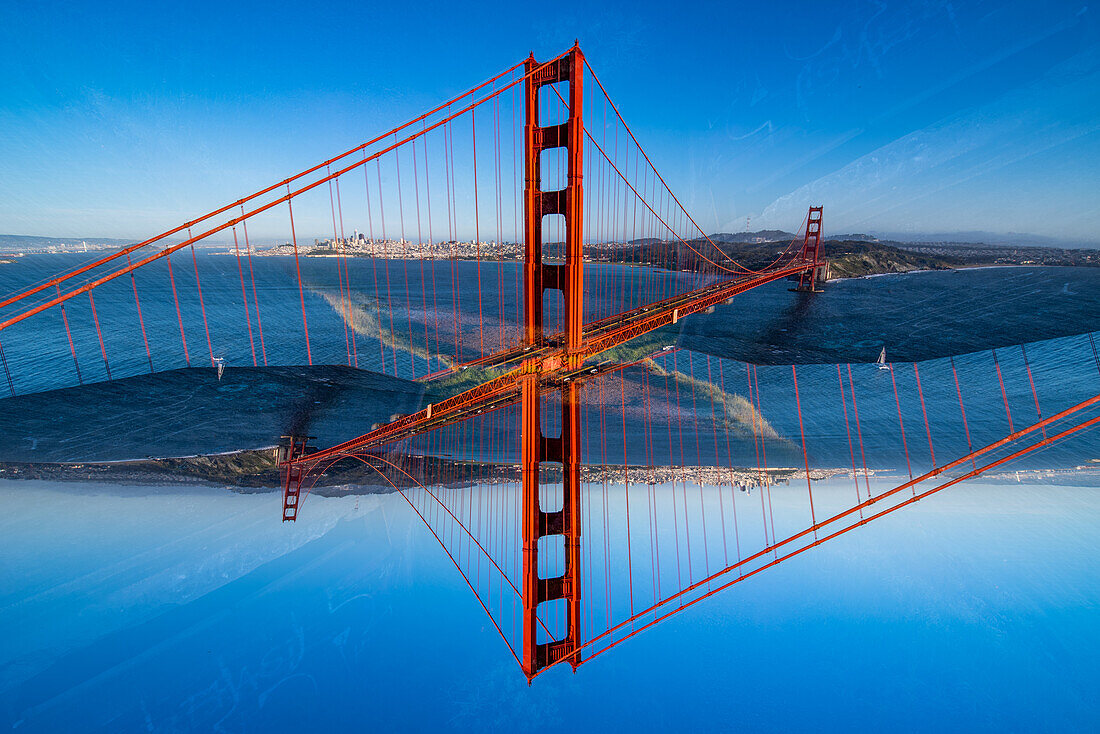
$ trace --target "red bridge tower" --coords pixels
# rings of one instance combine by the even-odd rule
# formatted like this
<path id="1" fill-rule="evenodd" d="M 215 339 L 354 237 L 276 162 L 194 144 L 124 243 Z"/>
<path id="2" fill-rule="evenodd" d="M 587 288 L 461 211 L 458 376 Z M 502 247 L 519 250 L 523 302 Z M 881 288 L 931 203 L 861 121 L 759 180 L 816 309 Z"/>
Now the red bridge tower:
<path id="1" fill-rule="evenodd" d="M 823 206 L 813 207 L 811 206 L 809 210 L 803 246 L 800 255 L 802 260 L 813 264 L 813 268 L 804 271 L 798 275 L 799 285 L 793 290 L 801 292 L 819 292 L 816 284 L 826 279 L 826 264 L 819 260 Z"/>
<path id="2" fill-rule="evenodd" d="M 583 363 L 583 190 L 582 186 L 583 140 L 582 112 L 584 57 L 577 45 L 557 62 L 540 67 L 532 55 L 526 62 L 526 106 L 525 225 L 526 245 L 524 279 L 525 340 L 529 347 L 544 343 L 543 302 L 545 290 L 560 290 L 564 306 L 565 352 L 543 359 L 536 357 L 526 360 L 521 388 L 521 453 L 523 506 L 523 640 L 522 665 L 529 678 L 550 664 L 575 653 L 580 643 L 580 485 L 579 390 L 575 381 L 561 382 L 561 436 L 544 437 L 541 426 L 542 372 L 560 374 L 561 367 L 574 368 Z M 538 103 L 540 88 L 567 81 L 569 118 L 559 125 L 540 127 Z M 564 146 L 568 158 L 567 185 L 563 189 L 548 191 L 541 189 L 540 155 L 543 151 Z M 564 216 L 566 230 L 564 264 L 544 263 L 542 249 L 544 218 L 555 215 Z M 539 503 L 540 467 L 544 462 L 561 463 L 563 478 L 560 509 L 545 511 Z M 566 602 L 563 637 L 543 642 L 538 641 L 539 605 L 559 600 Z M 556 578 L 539 578 L 538 557 L 542 538 L 550 538 L 544 550 L 560 538 L 564 553 L 564 572 Z M 569 661 L 575 668 L 580 662 L 578 654 Z"/>

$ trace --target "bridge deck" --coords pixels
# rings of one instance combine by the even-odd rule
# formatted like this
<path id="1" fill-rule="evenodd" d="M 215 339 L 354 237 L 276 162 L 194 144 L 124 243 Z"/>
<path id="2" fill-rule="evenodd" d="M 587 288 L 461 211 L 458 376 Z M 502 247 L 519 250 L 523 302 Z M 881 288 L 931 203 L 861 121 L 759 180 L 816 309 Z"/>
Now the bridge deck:
<path id="1" fill-rule="evenodd" d="M 315 453 L 295 458 L 290 463 L 315 465 L 322 460 L 374 448 L 464 420 L 472 416 L 512 404 L 519 400 L 521 380 L 533 370 L 539 374 L 539 383 L 548 388 L 558 387 L 565 381 L 611 372 L 629 365 L 619 365 L 567 367 L 565 350 L 552 336 L 546 344 L 530 347 L 518 347 L 468 363 L 463 366 L 500 367 L 522 363 L 506 373 L 475 387 L 379 427 L 359 437 Z M 584 331 L 584 352 L 582 361 L 644 334 L 675 322 L 680 318 L 703 311 L 738 294 L 767 283 L 801 273 L 813 267 L 813 263 L 798 262 L 776 270 L 729 279 L 591 324 Z"/>

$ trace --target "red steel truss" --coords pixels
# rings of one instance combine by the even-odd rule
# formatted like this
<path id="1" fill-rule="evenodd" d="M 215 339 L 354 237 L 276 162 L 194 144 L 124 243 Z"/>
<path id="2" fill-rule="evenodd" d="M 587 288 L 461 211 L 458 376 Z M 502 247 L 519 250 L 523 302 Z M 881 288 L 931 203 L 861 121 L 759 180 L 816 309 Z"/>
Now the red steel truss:
<path id="1" fill-rule="evenodd" d="M 585 369 L 585 361 L 601 352 L 713 306 L 747 290 L 781 278 L 792 277 L 812 285 L 818 261 L 822 207 L 811 208 L 803 249 L 792 259 L 764 271 L 741 274 L 586 326 L 583 322 L 584 292 L 583 241 L 583 157 L 585 132 L 581 113 L 585 64 L 578 45 L 555 61 L 539 64 L 532 56 L 525 61 L 526 81 L 524 224 L 525 239 L 524 282 L 524 346 L 477 359 L 479 365 L 519 364 L 510 371 L 473 388 L 384 425 L 360 437 L 320 451 L 307 453 L 304 441 L 292 444 L 284 459 L 284 522 L 296 519 L 303 477 L 312 469 L 343 456 L 352 456 L 518 401 L 521 406 L 521 446 L 523 574 L 523 636 L 521 666 L 529 679 L 556 662 L 567 661 L 575 668 L 581 661 L 580 467 L 581 463 L 579 383 L 591 373 L 602 374 L 606 369 Z M 556 147 L 567 150 L 567 186 L 557 190 L 542 190 L 541 153 Z M 565 218 L 564 263 L 545 263 L 542 248 L 544 219 L 551 215 Z M 538 559 L 540 539 L 560 535 L 565 549 L 564 571 L 557 577 L 540 578 Z M 563 479 L 558 510 L 546 511 L 539 502 L 540 466 L 545 463 L 561 464 Z M 539 642 L 539 606 L 559 599 L 566 603 L 565 630 L 560 638 Z M 546 87 L 568 103 L 568 120 L 554 126 L 539 125 L 539 92 Z M 561 435 L 545 436 L 541 426 L 542 393 L 546 390 L 561 390 Z M 543 314 L 544 292 L 559 290 L 564 306 L 564 334 L 546 335 Z M 565 96 L 556 85 L 569 84 Z"/>
<path id="2" fill-rule="evenodd" d="M 805 292 L 813 292 L 817 281 L 825 279 L 819 275 L 819 254 L 821 234 L 822 212 L 823 207 L 815 207 L 811 206 L 809 210 L 803 245 L 800 254 L 802 260 L 811 263 L 813 267 L 802 271 L 798 278 L 798 285 L 795 290 Z"/>

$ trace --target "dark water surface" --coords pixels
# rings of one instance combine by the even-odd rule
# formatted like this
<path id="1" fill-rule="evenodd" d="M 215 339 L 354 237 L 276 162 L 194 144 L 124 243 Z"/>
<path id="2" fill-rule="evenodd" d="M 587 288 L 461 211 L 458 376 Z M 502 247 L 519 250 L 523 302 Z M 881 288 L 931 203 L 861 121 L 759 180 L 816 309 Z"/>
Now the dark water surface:
<path id="1" fill-rule="evenodd" d="M 885 346 L 889 359 L 896 362 L 922 361 L 1100 330 L 1100 268 L 1049 268 L 1001 267 L 888 275 L 829 282 L 824 293 L 808 295 L 786 292 L 780 287 L 768 286 L 738 297 L 732 305 L 719 307 L 711 319 L 689 319 L 684 322 L 681 344 L 689 349 L 761 364 L 871 362 Z"/>
<path id="2" fill-rule="evenodd" d="M 892 361 L 924 360 L 1100 330 L 1100 268 L 1037 268 L 1017 267 L 919 273 L 830 282 L 825 293 L 808 296 L 789 292 L 787 282 L 772 283 L 741 295 L 709 316 L 684 319 L 662 338 L 693 351 L 759 364 L 874 361 L 883 345 Z M 340 309 L 323 296 L 340 298 L 335 258 L 301 258 L 313 364 L 348 364 L 350 351 L 361 368 L 407 378 L 422 376 L 444 365 L 424 352 L 471 359 L 519 339 L 519 264 L 485 263 L 470 262 L 348 260 L 353 297 L 364 333 L 348 335 Z M 185 351 L 164 261 L 142 268 L 136 276 L 153 369 L 162 370 L 208 364 L 210 351 L 231 366 L 259 364 L 298 365 L 308 362 L 293 258 L 260 256 L 252 260 L 265 343 L 260 341 L 250 283 L 248 323 L 235 257 L 205 254 L 198 257 L 204 303 L 198 300 L 189 261 L 176 262 L 175 271 L 187 347 Z M 80 296 L 65 307 L 78 361 L 74 364 L 60 311 L 56 307 L 3 331 L 2 343 L 16 394 L 104 380 L 107 375 L 88 299 Z M 689 274 L 622 266 L 590 265 L 586 269 L 586 321 L 692 288 L 699 279 Z M 120 278 L 94 292 L 111 374 L 114 378 L 146 373 L 150 370 L 129 279 Z M 0 267 L 0 293 L 14 292 L 75 264 L 88 256 L 38 254 Z M 546 323 L 560 323 L 560 308 L 548 299 Z M 413 349 L 391 349 L 389 340 Z M 9 316 L 17 310 L 10 306 L 0 315 Z"/>
<path id="3" fill-rule="evenodd" d="M 338 293 L 334 259 L 302 258 L 314 367 L 307 367 L 299 297 L 291 258 L 253 258 L 265 339 L 261 346 L 252 302 L 250 342 L 244 319 L 236 259 L 223 255 L 198 256 L 212 348 L 228 365 L 220 383 L 211 369 L 198 299 L 179 289 L 192 367 L 186 363 L 171 292 L 156 286 L 168 271 L 141 271 L 138 284 L 155 375 L 150 372 L 128 280 L 97 291 L 97 305 L 113 380 L 108 381 L 89 307 L 81 300 L 66 307 L 81 371 L 77 374 L 59 312 L 54 309 L 4 331 L 2 344 L 18 396 L 1 400 L 0 426 L 8 437 L 0 449 L 0 461 L 107 460 L 206 453 L 272 445 L 288 432 L 306 430 L 323 446 L 354 437 L 394 414 L 414 411 L 434 399 L 415 378 L 444 365 L 425 356 L 436 349 L 476 357 L 485 333 L 487 351 L 517 337 L 516 263 L 483 264 L 484 329 L 476 319 L 476 263 L 349 260 L 356 305 L 368 316 L 357 335 L 323 295 Z M 800 434 L 806 433 L 810 463 L 826 467 L 850 465 L 850 391 L 857 392 L 868 466 L 877 469 L 930 468 L 933 450 L 948 458 L 996 438 L 1036 418 L 1036 398 L 1047 415 L 1095 394 L 1100 370 L 1089 334 L 1100 327 L 1100 268 L 994 268 L 875 277 L 831 282 L 823 294 L 792 294 L 784 282 L 769 284 L 650 337 L 653 348 L 673 343 L 683 350 L 659 357 L 664 369 L 720 386 L 726 395 L 748 396 L 748 363 L 756 364 L 760 412 L 774 429 L 764 449 L 777 466 L 801 464 Z M 724 431 L 713 402 L 692 392 L 690 383 L 663 379 L 635 366 L 624 371 L 629 384 L 620 402 L 615 378 L 586 392 L 586 445 L 600 445 L 598 411 L 620 423 L 624 407 L 628 416 L 625 455 L 621 430 L 603 437 L 606 455 L 633 463 L 755 465 L 759 451 L 744 425 L 716 453 L 714 433 Z M 589 319 L 691 286 L 691 275 L 613 266 L 588 267 Z M 15 290 L 76 262 L 78 256 L 31 256 L 0 268 L 0 291 Z M 1092 442 L 1078 441 L 1052 447 L 1034 459 L 1044 467 L 1068 468 L 1095 457 Z M 390 324 L 369 321 L 383 299 L 417 306 Z M 421 307 L 432 300 L 471 322 L 447 335 L 436 314 Z M 683 443 L 665 428 L 672 416 L 692 421 Z M 884 345 L 895 367 L 892 374 L 867 365 Z M 791 366 L 796 363 L 804 419 L 799 425 Z M 645 384 L 656 419 L 647 429 L 641 386 Z M 345 366 L 353 337 L 359 370 Z M 967 412 L 969 437 L 961 424 L 960 392 Z M 902 441 L 898 416 L 911 433 Z M 921 430 L 927 417 L 932 449 Z M 494 459 L 516 461 L 508 451 Z M 913 361 L 920 361 L 919 389 Z"/>

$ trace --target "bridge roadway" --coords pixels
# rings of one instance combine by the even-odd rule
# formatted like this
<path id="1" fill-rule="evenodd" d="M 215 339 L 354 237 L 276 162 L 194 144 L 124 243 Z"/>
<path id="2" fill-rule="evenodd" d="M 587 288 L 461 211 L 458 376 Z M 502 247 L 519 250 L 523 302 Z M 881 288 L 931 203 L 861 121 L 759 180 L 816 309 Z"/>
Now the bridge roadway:
<path id="1" fill-rule="evenodd" d="M 523 378 L 533 373 L 537 374 L 541 386 L 553 389 L 567 381 L 610 372 L 630 365 L 583 365 L 584 360 L 658 328 L 674 323 L 686 316 L 701 312 L 738 294 L 767 283 L 804 272 L 815 267 L 812 261 L 796 260 L 775 270 L 732 278 L 587 325 L 584 330 L 584 352 L 580 355 L 568 355 L 558 339 L 551 335 L 544 344 L 516 347 L 466 363 L 458 368 L 518 366 L 482 384 L 379 427 L 359 437 L 313 453 L 290 458 L 287 464 L 316 466 L 322 460 L 372 449 L 461 421 L 472 416 L 518 402 Z"/>

